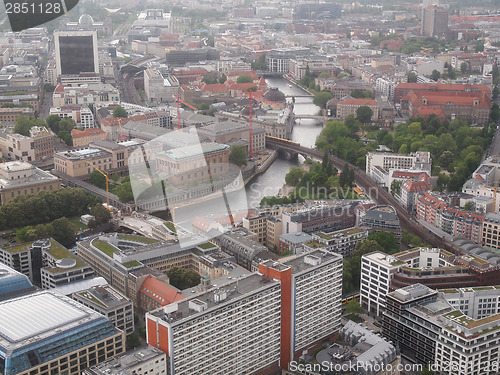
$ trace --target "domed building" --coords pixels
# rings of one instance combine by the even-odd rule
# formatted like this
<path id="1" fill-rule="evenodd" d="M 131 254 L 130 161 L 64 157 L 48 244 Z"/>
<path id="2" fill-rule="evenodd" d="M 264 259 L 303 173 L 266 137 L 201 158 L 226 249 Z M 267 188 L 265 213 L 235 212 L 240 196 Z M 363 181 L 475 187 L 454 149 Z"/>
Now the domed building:
<path id="1" fill-rule="evenodd" d="M 96 22 L 91 15 L 87 14 L 82 14 L 77 22 L 68 22 L 64 24 L 62 20 L 62 29 L 65 30 L 78 31 L 76 30 L 91 31 L 97 31 L 98 35 L 101 36 L 112 35 L 113 31 L 112 23 L 110 18 L 108 17 L 105 18 L 104 22 Z"/>
<path id="2" fill-rule="evenodd" d="M 286 98 L 285 94 L 276 87 L 271 87 L 264 93 L 263 98 L 269 101 L 284 104 L 286 103 Z"/>
<path id="3" fill-rule="evenodd" d="M 94 23 L 94 19 L 88 14 L 82 14 L 79 19 L 78 24 L 82 26 L 92 26 Z"/>

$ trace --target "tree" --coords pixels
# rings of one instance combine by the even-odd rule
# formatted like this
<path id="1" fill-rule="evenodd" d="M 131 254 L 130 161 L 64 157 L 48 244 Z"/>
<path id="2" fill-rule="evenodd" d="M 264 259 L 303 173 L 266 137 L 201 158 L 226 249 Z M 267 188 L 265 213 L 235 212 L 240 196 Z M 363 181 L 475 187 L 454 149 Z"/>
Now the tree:
<path id="1" fill-rule="evenodd" d="M 237 165 L 241 165 L 247 162 L 247 155 L 245 147 L 240 145 L 235 145 L 231 147 L 231 151 L 229 156 L 229 160 L 233 163 Z"/>
<path id="2" fill-rule="evenodd" d="M 361 306 L 358 301 L 354 300 L 353 300 L 346 304 L 345 313 L 347 315 L 353 315 L 357 317 L 361 314 L 365 313 L 364 312 L 364 310 Z"/>
<path id="3" fill-rule="evenodd" d="M 221 77 L 219 79 L 219 83 L 222 84 L 226 82 L 227 78 L 227 76 L 223 73 Z"/>
<path id="4" fill-rule="evenodd" d="M 126 346 L 127 350 L 130 350 L 140 346 L 141 344 L 141 342 L 139 334 L 136 332 L 134 332 L 127 336 L 126 341 Z"/>
<path id="5" fill-rule="evenodd" d="M 470 201 L 466 203 L 465 202 L 464 208 L 465 210 L 470 211 L 474 210 L 475 209 L 475 205 L 474 202 Z"/>
<path id="6" fill-rule="evenodd" d="M 53 92 L 55 90 L 55 86 L 50 84 L 51 83 L 45 83 L 44 86 L 44 90 L 47 92 Z"/>
<path id="7" fill-rule="evenodd" d="M 129 202 L 135 199 L 134 198 L 134 197 L 130 181 L 126 181 L 119 185 L 115 191 L 115 193 L 119 198 L 121 202 Z"/>
<path id="8" fill-rule="evenodd" d="M 34 125 L 30 118 L 31 117 L 26 116 L 22 115 L 24 116 L 18 116 L 14 127 L 13 132 L 19 134 L 26 136 L 29 136 L 31 127 Z"/>
<path id="9" fill-rule="evenodd" d="M 199 274 L 192 270 L 186 270 L 182 268 L 178 267 L 172 267 L 166 272 L 169 278 L 170 284 L 179 289 L 182 290 L 193 287 L 199 284 L 201 278 Z"/>
<path id="10" fill-rule="evenodd" d="M 330 74 L 327 72 L 322 72 L 321 74 L 320 72 L 319 78 L 321 79 L 325 79 L 330 78 Z"/>
<path id="11" fill-rule="evenodd" d="M 448 68 L 448 78 L 452 80 L 456 79 L 456 73 L 454 69 L 450 66 Z"/>
<path id="12" fill-rule="evenodd" d="M 477 40 L 475 44 L 475 51 L 478 52 L 483 52 L 484 50 L 484 40 Z"/>
<path id="13" fill-rule="evenodd" d="M 468 70 L 468 64 L 466 62 L 462 62 L 460 65 L 460 69 L 461 73 L 466 73 Z"/>
<path id="14" fill-rule="evenodd" d="M 495 86 L 492 91 L 492 96 L 493 100 L 494 100 L 498 99 L 500 92 L 500 88 L 499 90 L 498 86 Z"/>
<path id="15" fill-rule="evenodd" d="M 326 104 L 333 98 L 333 93 L 329 91 L 321 91 L 317 93 L 316 93 L 313 100 L 313 103 L 318 106 L 324 109 L 326 108 Z"/>
<path id="16" fill-rule="evenodd" d="M 496 103 L 494 103 L 491 108 L 490 115 L 490 120 L 496 123 L 500 120 L 500 108 L 498 104 Z"/>
<path id="17" fill-rule="evenodd" d="M 128 114 L 126 110 L 122 107 L 118 105 L 113 110 L 113 117 L 116 118 L 127 118 L 128 116 Z"/>
<path id="18" fill-rule="evenodd" d="M 297 186 L 303 177 L 305 172 L 302 168 L 292 166 L 289 171 L 286 175 L 285 178 L 286 185 Z"/>
<path id="19" fill-rule="evenodd" d="M 395 180 L 397 179 L 393 180 L 390 187 L 390 191 L 393 196 L 397 195 L 398 196 L 402 195 L 401 194 L 401 188 L 403 181 L 401 180 Z"/>
<path id="20" fill-rule="evenodd" d="M 93 208 L 91 212 L 91 214 L 95 217 L 95 221 L 96 225 L 98 225 L 106 223 L 111 219 L 111 215 L 108 209 L 105 208 L 102 204 L 98 203 Z"/>
<path id="21" fill-rule="evenodd" d="M 65 217 L 63 217 L 55 220 L 51 223 L 54 231 L 53 234 L 53 238 L 58 242 L 67 247 L 71 246 L 76 240 L 74 229 L 72 223 Z"/>
<path id="22" fill-rule="evenodd" d="M 248 75 L 240 75 L 237 79 L 236 83 L 252 83 L 253 81 L 252 77 Z"/>
<path id="23" fill-rule="evenodd" d="M 439 159 L 439 164 L 441 167 L 446 168 L 453 162 L 454 158 L 454 154 L 450 151 L 446 150 L 441 155 Z"/>
<path id="24" fill-rule="evenodd" d="M 51 115 L 46 118 L 46 120 L 47 124 L 52 131 L 57 134 L 59 131 L 59 124 L 61 120 L 61 119 L 59 116 L 55 115 Z"/>
<path id="25" fill-rule="evenodd" d="M 396 253 L 399 249 L 398 241 L 394 235 L 394 233 L 390 232 L 377 231 L 377 232 L 372 233 L 368 236 L 368 240 L 372 240 L 376 242 L 380 246 L 383 248 L 383 252 L 390 254 Z"/>
<path id="26" fill-rule="evenodd" d="M 407 82 L 410 83 L 416 83 L 417 81 L 417 74 L 413 72 L 409 72 L 407 75 Z"/>
<path id="27" fill-rule="evenodd" d="M 439 81 L 437 80 L 441 77 L 441 73 L 437 70 L 436 69 L 432 71 L 431 76 L 430 78 L 435 81 Z"/>
<path id="28" fill-rule="evenodd" d="M 102 189 L 106 189 L 106 177 L 96 170 L 95 170 L 91 172 L 89 176 L 89 182 L 95 186 L 96 186 Z"/>
<path id="29" fill-rule="evenodd" d="M 361 106 L 356 109 L 356 117 L 360 122 L 365 123 L 371 122 L 371 121 L 373 114 L 373 110 L 367 106 Z"/>

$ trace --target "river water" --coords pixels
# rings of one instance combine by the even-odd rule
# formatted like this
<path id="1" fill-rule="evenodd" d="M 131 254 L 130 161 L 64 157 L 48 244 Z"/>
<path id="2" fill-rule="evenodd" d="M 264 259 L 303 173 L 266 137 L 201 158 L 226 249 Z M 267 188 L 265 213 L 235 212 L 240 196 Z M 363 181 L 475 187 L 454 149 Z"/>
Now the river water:
<path id="1" fill-rule="evenodd" d="M 257 207 L 264 196 L 277 195 L 285 182 L 284 178 L 291 166 L 299 165 L 297 159 L 289 160 L 279 157 L 266 172 L 256 178 L 246 187 L 248 203 L 250 207 Z M 322 124 L 316 120 L 308 119 L 298 119 L 292 131 L 291 138 L 293 141 L 298 142 L 303 146 L 310 147 L 314 146 L 316 138 L 322 130 Z M 297 97 L 295 103 L 294 111 L 296 115 L 318 115 L 320 112 L 320 108 L 313 104 L 313 97 Z M 285 79 L 281 78 L 267 78 L 266 81 L 269 87 L 277 87 L 286 95 L 303 95 L 307 93 L 296 85 L 289 86 L 289 82 Z"/>

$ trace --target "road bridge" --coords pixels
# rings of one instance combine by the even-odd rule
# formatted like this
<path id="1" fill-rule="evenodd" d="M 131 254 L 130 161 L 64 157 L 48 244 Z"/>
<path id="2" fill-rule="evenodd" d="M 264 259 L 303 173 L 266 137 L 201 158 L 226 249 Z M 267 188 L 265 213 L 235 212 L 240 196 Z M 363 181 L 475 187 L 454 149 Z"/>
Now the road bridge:
<path id="1" fill-rule="evenodd" d="M 356 184 L 364 189 L 366 195 L 379 205 L 390 205 L 395 208 L 402 227 L 406 229 L 410 232 L 419 236 L 422 240 L 435 247 L 441 247 L 456 253 L 459 251 L 454 248 L 452 244 L 447 244 L 443 239 L 436 236 L 427 229 L 420 226 L 396 200 L 392 195 L 383 188 L 376 184 L 366 173 L 355 166 L 335 156 L 329 156 L 331 162 L 338 170 L 342 170 L 346 164 L 354 170 Z M 315 158 L 321 160 L 323 157 L 323 152 L 314 149 L 301 146 L 299 143 L 273 137 L 266 136 L 266 147 L 277 150 L 281 150 Z"/>

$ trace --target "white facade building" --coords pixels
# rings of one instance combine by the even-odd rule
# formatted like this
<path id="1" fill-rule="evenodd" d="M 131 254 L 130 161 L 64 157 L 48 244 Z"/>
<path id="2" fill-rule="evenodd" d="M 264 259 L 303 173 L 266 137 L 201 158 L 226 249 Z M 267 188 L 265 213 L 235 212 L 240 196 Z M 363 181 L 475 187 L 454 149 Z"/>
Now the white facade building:
<path id="1" fill-rule="evenodd" d="M 360 298 L 360 304 L 370 312 L 375 313 L 378 317 L 385 308 L 386 297 L 389 292 L 389 286 L 394 273 L 400 270 L 403 263 L 392 256 L 379 252 L 374 252 L 362 256 L 361 263 Z"/>

